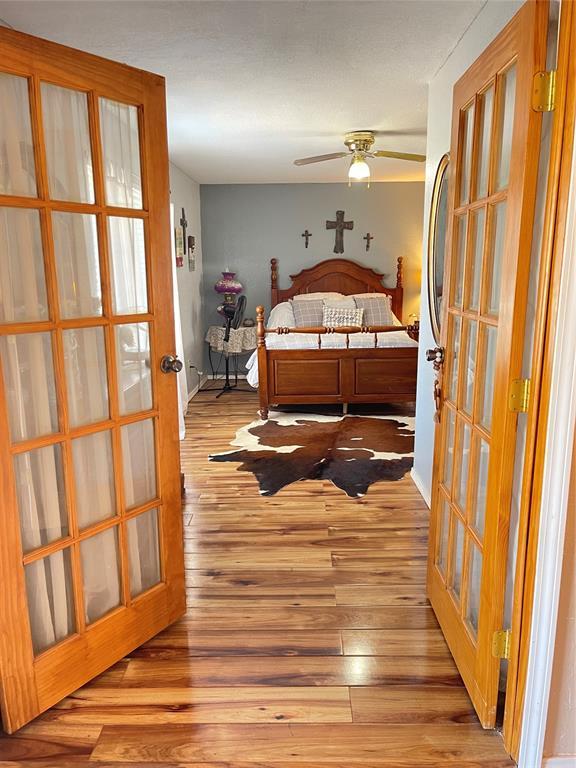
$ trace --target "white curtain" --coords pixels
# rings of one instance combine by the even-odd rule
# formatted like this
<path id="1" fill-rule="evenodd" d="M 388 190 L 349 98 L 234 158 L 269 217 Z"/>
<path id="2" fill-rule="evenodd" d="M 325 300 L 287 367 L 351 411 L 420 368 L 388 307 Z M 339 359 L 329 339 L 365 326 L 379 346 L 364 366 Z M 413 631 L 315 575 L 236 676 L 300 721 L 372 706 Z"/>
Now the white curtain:
<path id="1" fill-rule="evenodd" d="M 51 337 L 50 333 L 12 334 L 0 338 L 0 353 L 8 404 L 12 442 L 57 432 L 58 422 Z M 48 310 L 38 210 L 0 208 L 0 322 L 47 320 Z M 42 85 L 42 102 L 51 197 L 76 201 L 93 201 L 93 180 L 85 94 L 49 85 Z M 14 464 L 23 545 L 26 552 L 69 533 L 60 444 L 17 455 Z M 89 214 L 53 213 L 52 222 L 61 316 L 65 318 L 101 316 L 101 293 L 95 217 Z M 108 418 L 109 408 L 103 328 L 71 329 L 63 332 L 68 408 L 72 425 L 90 424 Z M 25 573 L 34 649 L 38 652 L 74 632 L 73 594 L 69 550 L 64 550 L 26 567 Z M 26 79 L 0 74 L 0 192 L 36 195 Z M 141 208 L 137 110 L 102 100 L 100 113 L 104 143 L 107 202 Z M 110 432 L 105 431 L 73 441 L 74 480 L 82 526 L 116 513 Z M 81 543 L 86 621 L 94 621 L 121 601 L 116 529 L 110 529 Z M 117 218 L 119 234 L 111 244 L 113 253 L 114 300 L 117 312 L 145 311 L 145 265 L 140 223 Z M 155 515 L 146 513 L 129 525 L 131 590 L 134 595 L 159 580 L 158 540 Z M 155 496 L 154 445 L 149 441 L 124 452 L 124 481 L 127 500 Z M 117 353 L 121 363 L 138 361 L 137 370 L 146 370 L 149 384 L 149 351 L 139 324 L 117 329 Z M 123 389 L 120 395 L 121 408 L 129 410 Z M 147 402 L 144 383 L 137 403 Z M 137 341 L 126 346 L 127 334 Z M 130 379 L 120 377 L 122 387 Z"/>

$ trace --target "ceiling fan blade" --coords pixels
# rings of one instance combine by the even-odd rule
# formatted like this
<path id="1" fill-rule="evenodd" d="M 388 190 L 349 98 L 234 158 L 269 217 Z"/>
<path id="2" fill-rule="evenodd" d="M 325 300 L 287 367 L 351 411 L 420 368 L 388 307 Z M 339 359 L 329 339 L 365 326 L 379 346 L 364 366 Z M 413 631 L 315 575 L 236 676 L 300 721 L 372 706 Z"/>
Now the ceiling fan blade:
<path id="1" fill-rule="evenodd" d="M 342 158 L 348 156 L 350 152 L 344 151 L 346 152 L 340 152 L 298 159 L 294 161 L 294 165 L 300 166 L 303 165 L 320 162 L 329 160 Z"/>
<path id="2" fill-rule="evenodd" d="M 423 162 L 427 159 L 425 155 L 408 153 L 397 152 L 381 150 L 377 150 L 371 154 L 375 157 L 383 157 L 419 162 Z"/>

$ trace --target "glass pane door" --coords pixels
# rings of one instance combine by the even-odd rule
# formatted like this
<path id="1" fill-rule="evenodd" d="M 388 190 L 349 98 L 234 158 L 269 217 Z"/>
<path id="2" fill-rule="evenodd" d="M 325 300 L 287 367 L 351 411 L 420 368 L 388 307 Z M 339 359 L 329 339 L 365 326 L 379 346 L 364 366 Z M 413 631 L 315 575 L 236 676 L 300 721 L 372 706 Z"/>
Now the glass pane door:
<path id="1" fill-rule="evenodd" d="M 30 54 L 28 73 L 0 72 L 0 155 L 10 159 L 0 167 L 0 418 L 6 422 L 10 439 L 3 449 L 11 484 L 2 506 L 13 508 L 13 555 L 27 598 L 21 612 L 19 641 L 25 650 L 28 668 L 35 670 L 22 685 L 29 696 L 25 713 L 17 711 L 6 692 L 3 702 L 6 728 L 12 729 L 115 660 L 101 642 L 110 633 L 126 637 L 125 653 L 167 622 L 169 614 L 183 610 L 183 583 L 167 602 L 165 591 L 183 566 L 178 527 L 178 442 L 168 440 L 176 414 L 176 382 L 160 380 L 159 358 L 173 351 L 172 318 L 155 312 L 153 283 L 162 294 L 171 284 L 169 250 L 157 247 L 168 238 L 167 171 L 162 95 L 157 96 L 157 77 L 147 79 L 107 62 L 96 82 L 90 64 L 79 52 L 77 66 L 58 73 L 58 66 L 43 69 L 41 53 Z M 52 670 L 65 657 L 73 671 L 75 654 L 85 655 L 93 643 L 93 663 L 61 682 Z M 0 29 L 0 71 L 22 37 L 12 31 Z M 160 160 L 144 160 L 151 152 L 143 140 L 145 123 L 158 140 L 153 148 Z M 140 610 L 149 612 L 154 599 L 163 605 L 153 622 L 135 620 Z M 59 61 L 59 47 L 46 43 L 46 61 Z M 2 631 L 18 633 L 16 626 L 6 625 Z M 7 611 L 1 622 L 14 620 Z"/>
<path id="2" fill-rule="evenodd" d="M 530 204 L 536 174 L 530 175 L 537 165 L 532 138 L 538 135 L 539 119 L 531 109 L 529 89 L 517 91 L 516 81 L 531 82 L 531 73 L 538 68 L 525 43 L 526 30 L 545 36 L 546 19 L 538 20 L 535 4 L 527 4 L 512 22 L 508 33 L 500 35 L 455 86 L 451 156 L 456 160 L 450 212 L 450 241 L 443 329 L 444 354 L 441 422 L 437 432 L 428 585 L 430 598 L 482 723 L 488 727 L 494 724 L 499 662 L 491 657 L 491 636 L 501 620 L 503 608 L 511 479 L 513 469 L 516 416 L 508 411 L 507 394 L 510 379 L 520 365 L 526 300 L 525 287 L 530 266 L 525 257 L 531 235 Z"/>

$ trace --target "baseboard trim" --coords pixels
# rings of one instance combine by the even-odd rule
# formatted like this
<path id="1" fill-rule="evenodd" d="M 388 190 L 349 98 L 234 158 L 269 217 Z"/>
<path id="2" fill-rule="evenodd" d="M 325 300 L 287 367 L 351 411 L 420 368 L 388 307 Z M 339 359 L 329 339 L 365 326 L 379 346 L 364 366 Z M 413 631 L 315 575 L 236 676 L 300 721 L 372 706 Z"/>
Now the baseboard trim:
<path id="1" fill-rule="evenodd" d="M 188 404 L 194 396 L 195 396 L 208 380 L 208 376 L 207 375 L 203 375 L 199 380 L 198 384 L 196 386 L 188 395 Z"/>
<path id="2" fill-rule="evenodd" d="M 543 763 L 543 768 L 576 768 L 576 756 L 558 756 L 556 757 L 552 757 L 544 758 Z"/>
<path id="3" fill-rule="evenodd" d="M 423 498 L 428 507 L 431 508 L 431 498 L 429 490 L 425 485 L 420 477 L 413 467 L 410 472 L 411 477 L 416 486 Z"/>

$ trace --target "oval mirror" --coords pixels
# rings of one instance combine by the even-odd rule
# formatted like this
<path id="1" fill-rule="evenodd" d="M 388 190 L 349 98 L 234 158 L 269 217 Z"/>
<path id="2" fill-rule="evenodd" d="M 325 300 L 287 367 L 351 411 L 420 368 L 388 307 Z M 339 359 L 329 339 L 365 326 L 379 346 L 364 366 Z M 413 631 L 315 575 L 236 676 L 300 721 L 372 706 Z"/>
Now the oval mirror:
<path id="1" fill-rule="evenodd" d="M 430 316 L 432 330 L 436 344 L 440 344 L 440 324 L 443 288 L 448 201 L 448 178 L 449 154 L 445 154 L 441 159 L 436 172 L 432 194 L 429 224 L 428 241 L 428 287 Z"/>

